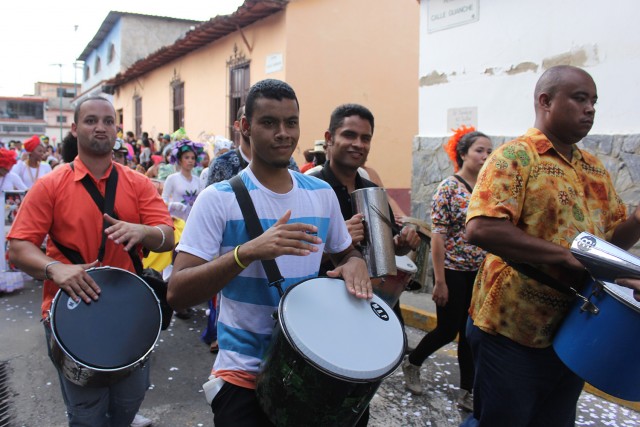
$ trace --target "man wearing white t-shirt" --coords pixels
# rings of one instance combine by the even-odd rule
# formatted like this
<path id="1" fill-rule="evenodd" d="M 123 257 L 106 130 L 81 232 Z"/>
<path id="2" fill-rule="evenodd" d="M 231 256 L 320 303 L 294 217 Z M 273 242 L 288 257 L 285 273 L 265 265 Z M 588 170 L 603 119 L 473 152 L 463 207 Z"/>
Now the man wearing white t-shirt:
<path id="1" fill-rule="evenodd" d="M 18 162 L 12 171 L 17 175 L 18 175 L 27 188 L 31 188 L 36 181 L 37 180 L 48 173 L 52 170 L 49 164 L 45 161 L 43 161 L 46 151 L 44 146 L 37 135 L 35 135 L 23 143 L 24 148 L 28 154 L 27 160 Z"/>
<path id="2" fill-rule="evenodd" d="M 371 286 L 365 262 L 353 246 L 333 190 L 320 180 L 287 169 L 290 158 L 297 145 L 300 133 L 298 101 L 292 87 L 278 80 L 263 80 L 251 87 L 246 102 L 246 117 L 241 120 L 242 132 L 250 137 L 252 157 L 251 163 L 239 175 L 247 188 L 262 224 L 268 227 L 262 235 L 252 240 L 248 236 L 241 211 L 229 183 L 224 181 L 206 188 L 196 200 L 180 241 L 168 292 L 169 303 L 177 310 L 209 300 L 216 292 L 221 292 L 220 313 L 218 330 L 219 352 L 213 367 L 213 375 L 223 384 L 211 403 L 215 425 L 219 427 L 245 425 L 258 426 L 272 425 L 259 407 L 255 392 L 256 376 L 274 325 L 271 315 L 280 300 L 276 290 L 268 286 L 261 260 L 276 259 L 284 281 L 282 285 L 284 289 L 303 279 L 317 277 L 323 252 L 331 253 L 338 267 L 327 273 L 330 277 L 342 277 L 349 293 L 359 298 L 372 298 Z"/>

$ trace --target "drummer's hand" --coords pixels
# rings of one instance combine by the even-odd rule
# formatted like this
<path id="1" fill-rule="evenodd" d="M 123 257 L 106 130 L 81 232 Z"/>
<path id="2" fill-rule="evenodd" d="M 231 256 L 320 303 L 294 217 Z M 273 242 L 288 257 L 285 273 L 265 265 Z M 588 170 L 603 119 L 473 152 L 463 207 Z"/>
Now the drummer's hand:
<path id="1" fill-rule="evenodd" d="M 287 210 L 287 212 L 272 226 L 261 235 L 255 239 L 243 244 L 239 250 L 239 257 L 245 265 L 257 260 L 266 260 L 273 259 L 282 255 L 287 255 L 306 256 L 313 252 L 317 252 L 322 241 L 317 235 L 317 227 L 313 225 L 304 223 L 287 223 L 291 216 L 291 210 Z"/>
<path id="2" fill-rule="evenodd" d="M 620 278 L 615 280 L 616 284 L 627 287 L 633 289 L 633 293 L 634 297 L 637 301 L 640 301 L 640 279 L 624 278 Z"/>
<path id="3" fill-rule="evenodd" d="M 394 244 L 397 249 L 408 249 L 414 250 L 419 247 L 420 242 L 420 238 L 417 232 L 413 226 L 404 226 L 401 230 L 401 232 L 394 237 Z"/>
<path id="4" fill-rule="evenodd" d="M 65 291 L 75 302 L 79 302 L 81 298 L 85 303 L 89 303 L 93 300 L 97 300 L 101 291 L 97 283 L 87 274 L 85 270 L 96 266 L 98 262 L 97 260 L 89 264 L 63 264 L 65 263 L 52 264 L 48 269 L 48 274 L 55 284 Z"/>
<path id="5" fill-rule="evenodd" d="M 123 249 L 127 252 L 136 245 L 142 242 L 146 235 L 146 226 L 141 224 L 135 224 L 115 219 L 107 214 L 104 214 L 104 219 L 111 225 L 104 230 L 108 238 L 114 241 L 114 243 L 124 245 Z"/>
<path id="6" fill-rule="evenodd" d="M 358 244 L 364 240 L 365 236 L 364 223 L 363 224 L 364 218 L 362 214 L 358 213 L 358 214 L 353 215 L 353 217 L 345 221 L 348 231 L 352 239 L 352 242 L 354 246 Z"/>
<path id="7" fill-rule="evenodd" d="M 345 263 L 340 265 L 333 270 L 327 271 L 327 276 L 335 278 L 342 277 L 349 293 L 356 296 L 357 298 L 368 299 L 373 298 L 373 294 L 372 287 L 366 263 L 361 257 L 355 256 L 351 256 Z"/>
<path id="8" fill-rule="evenodd" d="M 564 258 L 564 262 L 561 264 L 566 268 L 572 270 L 579 270 L 583 272 L 585 271 L 585 268 L 583 264 L 575 258 L 569 249 L 566 249 L 565 257 Z"/>
<path id="9" fill-rule="evenodd" d="M 447 304 L 448 300 L 448 287 L 445 282 L 441 282 L 435 281 L 434 288 L 432 294 L 432 299 L 438 307 L 443 307 Z"/>

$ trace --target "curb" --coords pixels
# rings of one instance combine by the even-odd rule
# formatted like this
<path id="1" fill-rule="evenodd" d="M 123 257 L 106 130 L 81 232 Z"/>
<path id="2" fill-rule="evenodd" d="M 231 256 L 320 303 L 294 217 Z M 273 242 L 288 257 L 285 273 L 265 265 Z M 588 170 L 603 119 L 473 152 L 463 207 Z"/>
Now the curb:
<path id="1" fill-rule="evenodd" d="M 437 318 L 435 313 L 430 312 L 407 305 L 401 304 L 400 306 L 405 325 L 409 326 L 428 332 L 435 329 L 437 323 Z M 589 384 L 586 382 L 584 389 L 587 392 L 595 395 L 606 400 L 623 406 L 640 413 L 640 402 L 633 402 L 620 399 L 603 392 Z"/>

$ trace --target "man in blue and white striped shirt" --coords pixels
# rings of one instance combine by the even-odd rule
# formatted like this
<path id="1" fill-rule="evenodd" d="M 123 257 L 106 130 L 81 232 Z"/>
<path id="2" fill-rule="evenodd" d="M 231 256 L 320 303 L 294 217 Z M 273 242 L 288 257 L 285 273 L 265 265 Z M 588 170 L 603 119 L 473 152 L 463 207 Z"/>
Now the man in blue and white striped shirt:
<path id="1" fill-rule="evenodd" d="M 359 252 L 355 249 L 341 214 L 337 198 L 329 185 L 320 180 L 287 169 L 290 158 L 297 145 L 300 133 L 299 122 L 299 106 L 294 90 L 287 84 L 277 80 L 263 80 L 251 87 L 247 98 L 245 115 L 241 124 L 243 132 L 251 139 L 252 162 L 240 174 L 254 204 L 264 232 L 260 237 L 250 240 L 240 208 L 228 182 L 224 181 L 206 188 L 195 202 L 180 241 L 168 293 L 169 302 L 176 309 L 204 302 L 220 291 L 221 295 L 218 337 L 220 350 L 211 373 L 225 383 L 212 402 L 215 426 L 271 425 L 259 407 L 254 390 L 260 363 L 268 346 L 274 325 L 271 315 L 279 304 L 279 294 L 269 286 L 260 260 L 275 259 L 284 280 L 284 289 L 300 281 L 317 276 L 323 252 L 331 254 L 337 268 L 327 273 L 331 277 L 342 277 L 349 292 L 359 298 L 373 298 L 366 265 Z"/>

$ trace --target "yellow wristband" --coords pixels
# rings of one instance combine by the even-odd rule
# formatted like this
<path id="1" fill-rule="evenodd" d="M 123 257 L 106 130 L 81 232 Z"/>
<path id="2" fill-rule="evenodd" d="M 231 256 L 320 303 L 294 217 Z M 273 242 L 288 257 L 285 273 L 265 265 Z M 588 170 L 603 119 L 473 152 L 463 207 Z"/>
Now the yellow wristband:
<path id="1" fill-rule="evenodd" d="M 240 268 L 245 269 L 247 268 L 247 266 L 243 265 L 239 259 L 238 252 L 238 251 L 241 245 L 239 245 L 235 247 L 234 251 L 234 255 L 235 261 Z"/>

